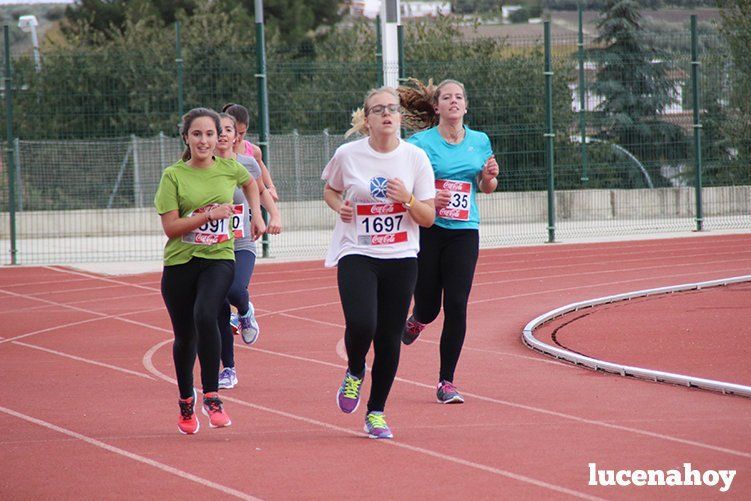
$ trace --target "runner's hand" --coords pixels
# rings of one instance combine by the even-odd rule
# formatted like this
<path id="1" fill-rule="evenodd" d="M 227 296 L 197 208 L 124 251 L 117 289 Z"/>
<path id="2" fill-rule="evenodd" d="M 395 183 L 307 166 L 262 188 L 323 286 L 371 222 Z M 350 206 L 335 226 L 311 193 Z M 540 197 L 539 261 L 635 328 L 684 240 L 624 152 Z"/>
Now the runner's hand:
<path id="1" fill-rule="evenodd" d="M 268 224 L 266 229 L 266 233 L 274 235 L 281 233 L 282 229 L 281 217 L 270 216 Z"/>
<path id="2" fill-rule="evenodd" d="M 353 219 L 354 213 L 354 209 L 350 204 L 350 200 L 345 200 L 342 206 L 340 207 L 339 212 L 341 220 L 345 223 L 350 223 Z"/>
<path id="3" fill-rule="evenodd" d="M 230 218 L 233 214 L 233 209 L 231 205 L 227 204 L 220 204 L 213 207 L 207 212 L 208 216 L 211 220 L 220 220 Z"/>
<path id="4" fill-rule="evenodd" d="M 486 162 L 483 168 L 482 173 L 483 180 L 489 181 L 497 177 L 499 173 L 499 167 L 496 160 L 494 156 L 491 156 Z"/>
<path id="5" fill-rule="evenodd" d="M 402 180 L 398 178 L 393 178 L 388 180 L 387 187 L 387 197 L 395 202 L 400 203 L 406 203 L 410 202 L 412 195 L 406 188 Z"/>
<path id="6" fill-rule="evenodd" d="M 253 215 L 251 218 L 251 234 L 253 240 L 257 240 L 266 230 L 266 225 L 263 219 L 260 215 Z"/>
<path id="7" fill-rule="evenodd" d="M 434 199 L 435 209 L 438 210 L 442 209 L 448 206 L 451 199 L 451 193 L 447 190 L 438 190 Z"/>
<path id="8" fill-rule="evenodd" d="M 269 192 L 274 202 L 278 202 L 279 201 L 279 197 L 275 186 L 271 185 L 273 186 L 266 187 Z"/>

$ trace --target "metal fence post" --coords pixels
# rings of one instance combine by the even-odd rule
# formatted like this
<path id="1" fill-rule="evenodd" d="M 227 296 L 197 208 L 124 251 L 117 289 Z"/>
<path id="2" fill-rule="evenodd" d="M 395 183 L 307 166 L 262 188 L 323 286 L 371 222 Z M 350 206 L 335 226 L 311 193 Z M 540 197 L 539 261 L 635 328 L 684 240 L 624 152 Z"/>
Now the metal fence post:
<path id="1" fill-rule="evenodd" d="M 579 117 L 579 123 L 581 139 L 581 151 L 582 171 L 581 180 L 584 184 L 589 180 L 587 172 L 588 164 L 586 126 L 586 84 L 584 66 L 584 50 L 583 27 L 583 6 L 580 2 L 578 6 L 578 41 L 577 45 L 578 49 L 579 77 L 579 100 L 580 104 Z"/>
<path id="2" fill-rule="evenodd" d="M 378 15 L 375 20 L 376 24 L 376 61 L 378 69 L 378 74 L 377 79 L 378 85 L 376 86 L 380 87 L 384 85 L 383 76 L 383 63 L 382 42 L 381 19 L 380 15 Z"/>
<path id="3" fill-rule="evenodd" d="M 143 197 L 142 186 L 141 188 L 139 157 L 137 137 L 135 135 L 131 135 L 131 139 L 133 160 L 133 178 L 134 200 L 134 205 L 139 208 L 143 206 Z"/>
<path id="4" fill-rule="evenodd" d="M 295 184 L 295 195 L 296 201 L 302 200 L 301 190 L 301 165 L 302 159 L 300 141 L 300 137 L 297 129 L 293 129 L 292 133 L 293 139 L 294 172 Z"/>
<path id="5" fill-rule="evenodd" d="M 159 133 L 159 155 L 160 169 L 164 169 L 167 164 L 165 153 L 165 139 L 166 137 L 162 130 Z"/>
<path id="6" fill-rule="evenodd" d="M 265 40 L 263 5 L 263 0 L 255 0 L 254 4 L 255 12 L 257 69 L 255 76 L 257 80 L 258 108 L 259 139 L 258 144 L 261 150 L 263 162 L 269 167 L 269 116 Z M 265 233 L 262 238 L 262 257 L 269 257 L 269 237 Z M 268 215 L 262 207 L 262 214 L 265 221 L 268 222 Z"/>
<path id="7" fill-rule="evenodd" d="M 703 231 L 702 176 L 701 123 L 700 124 L 699 91 L 699 69 L 698 50 L 697 15 L 691 15 L 691 72 L 693 103 L 694 154 L 695 168 L 695 177 L 696 231 Z"/>
<path id="8" fill-rule="evenodd" d="M 183 69 L 184 65 L 184 61 L 182 57 L 181 42 L 181 35 L 180 28 L 181 24 L 178 20 L 175 24 L 175 33 L 176 55 L 175 61 L 177 66 L 178 104 L 177 102 L 178 120 L 178 124 L 184 113 L 184 74 Z"/>
<path id="9" fill-rule="evenodd" d="M 8 199 L 8 203 L 10 234 L 10 246 L 11 264 L 17 264 L 17 251 L 16 216 L 15 169 L 14 165 L 15 161 L 13 147 L 13 100 L 12 96 L 13 90 L 10 54 L 9 25 L 4 25 L 3 30 L 4 40 L 5 74 L 3 79 L 4 85 L 6 108 L 6 134 L 7 138 L 6 151 L 8 183 L 9 194 Z"/>
<path id="10" fill-rule="evenodd" d="M 330 153 L 331 146 L 331 142 L 329 130 L 328 128 L 323 130 L 323 141 L 324 159 L 327 163 L 331 156 L 331 151 Z"/>
<path id="11" fill-rule="evenodd" d="M 551 63 L 551 43 L 550 20 L 544 21 L 544 56 L 545 60 L 544 65 L 545 85 L 546 131 L 544 134 L 546 141 L 546 162 L 548 173 L 547 201 L 548 219 L 548 243 L 555 243 L 555 197 L 554 174 L 554 139 L 552 105 L 552 81 L 553 73 Z"/>
<path id="12" fill-rule="evenodd" d="M 20 140 L 16 137 L 14 140 L 13 144 L 15 164 L 15 176 L 16 182 L 15 189 L 17 196 L 17 204 L 16 208 L 18 212 L 23 212 L 23 181 L 21 173 L 22 169 L 20 155 Z"/>

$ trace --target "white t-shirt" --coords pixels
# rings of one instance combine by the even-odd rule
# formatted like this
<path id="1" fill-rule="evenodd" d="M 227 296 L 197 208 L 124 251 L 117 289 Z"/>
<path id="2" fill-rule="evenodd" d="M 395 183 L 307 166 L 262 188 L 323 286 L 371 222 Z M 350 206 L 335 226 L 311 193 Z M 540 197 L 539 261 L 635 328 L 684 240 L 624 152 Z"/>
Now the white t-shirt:
<path id="1" fill-rule="evenodd" d="M 419 227 L 402 204 L 388 199 L 386 195 L 386 186 L 389 179 L 400 178 L 409 192 L 413 193 L 417 200 L 433 199 L 435 195 L 434 173 L 426 153 L 420 148 L 401 140 L 397 148 L 389 153 L 380 153 L 371 148 L 367 137 L 340 146 L 323 171 L 322 177 L 332 189 L 342 192 L 356 212 L 352 222 L 344 223 L 337 217 L 330 247 L 326 257 L 325 267 L 335 267 L 340 258 L 352 254 L 356 254 L 385 259 L 392 259 L 416 257 L 419 250 Z"/>

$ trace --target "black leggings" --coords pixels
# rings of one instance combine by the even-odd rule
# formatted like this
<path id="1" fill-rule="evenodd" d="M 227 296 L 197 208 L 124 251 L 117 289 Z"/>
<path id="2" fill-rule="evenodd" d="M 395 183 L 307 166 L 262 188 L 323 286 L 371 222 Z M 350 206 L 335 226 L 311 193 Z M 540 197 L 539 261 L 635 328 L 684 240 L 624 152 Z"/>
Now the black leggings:
<path id="1" fill-rule="evenodd" d="M 368 411 L 383 411 L 396 374 L 399 360 L 401 335 L 408 311 L 417 275 L 417 262 L 416 258 L 392 259 L 378 259 L 360 255 L 349 255 L 340 259 L 338 265 L 338 286 L 346 323 L 345 344 L 348 357 L 348 368 L 351 374 L 359 375 L 364 372 L 366 356 L 372 343 L 374 347 L 371 393 L 367 406 Z"/>
<path id="2" fill-rule="evenodd" d="M 181 399 L 193 396 L 193 369 L 197 355 L 200 363 L 203 394 L 218 391 L 218 378 L 221 346 L 218 316 L 234 276 L 234 261 L 194 258 L 184 264 L 164 267 L 161 285 L 162 295 L 171 319 L 175 338 L 173 346 L 173 356 Z"/>
<path id="3" fill-rule="evenodd" d="M 440 342 L 440 368 L 439 379 L 453 382 L 454 374 L 461 352 L 466 332 L 467 305 L 479 252 L 479 231 L 470 229 L 460 230 L 450 230 L 435 225 L 429 228 L 420 228 L 420 252 L 418 256 L 418 276 L 415 294 L 414 319 L 422 323 L 430 323 L 439 315 L 443 295 L 444 321 Z"/>

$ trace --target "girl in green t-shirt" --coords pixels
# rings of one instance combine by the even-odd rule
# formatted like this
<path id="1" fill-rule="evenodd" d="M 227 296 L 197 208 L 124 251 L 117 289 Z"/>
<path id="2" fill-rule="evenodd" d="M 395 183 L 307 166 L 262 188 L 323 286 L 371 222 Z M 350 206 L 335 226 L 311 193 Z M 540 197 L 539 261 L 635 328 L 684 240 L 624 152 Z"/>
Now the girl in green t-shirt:
<path id="1" fill-rule="evenodd" d="M 231 421 L 218 397 L 218 378 L 221 348 L 218 321 L 219 313 L 234 275 L 234 232 L 230 222 L 237 209 L 231 204 L 235 187 L 241 186 L 252 210 L 250 229 L 253 238 L 257 239 L 267 229 L 261 216 L 258 186 L 246 169 L 235 161 L 213 157 L 220 127 L 220 118 L 215 111 L 204 108 L 196 108 L 183 115 L 181 133 L 186 149 L 182 159 L 164 170 L 155 198 L 155 203 L 165 233 L 169 239 L 165 247 L 161 291 L 174 328 L 173 356 L 180 394 L 178 430 L 186 435 L 196 433 L 200 426 L 195 414 L 196 394 L 193 385 L 193 369 L 196 357 L 200 359 L 204 412 L 208 415 L 211 428 L 229 426 Z"/>

